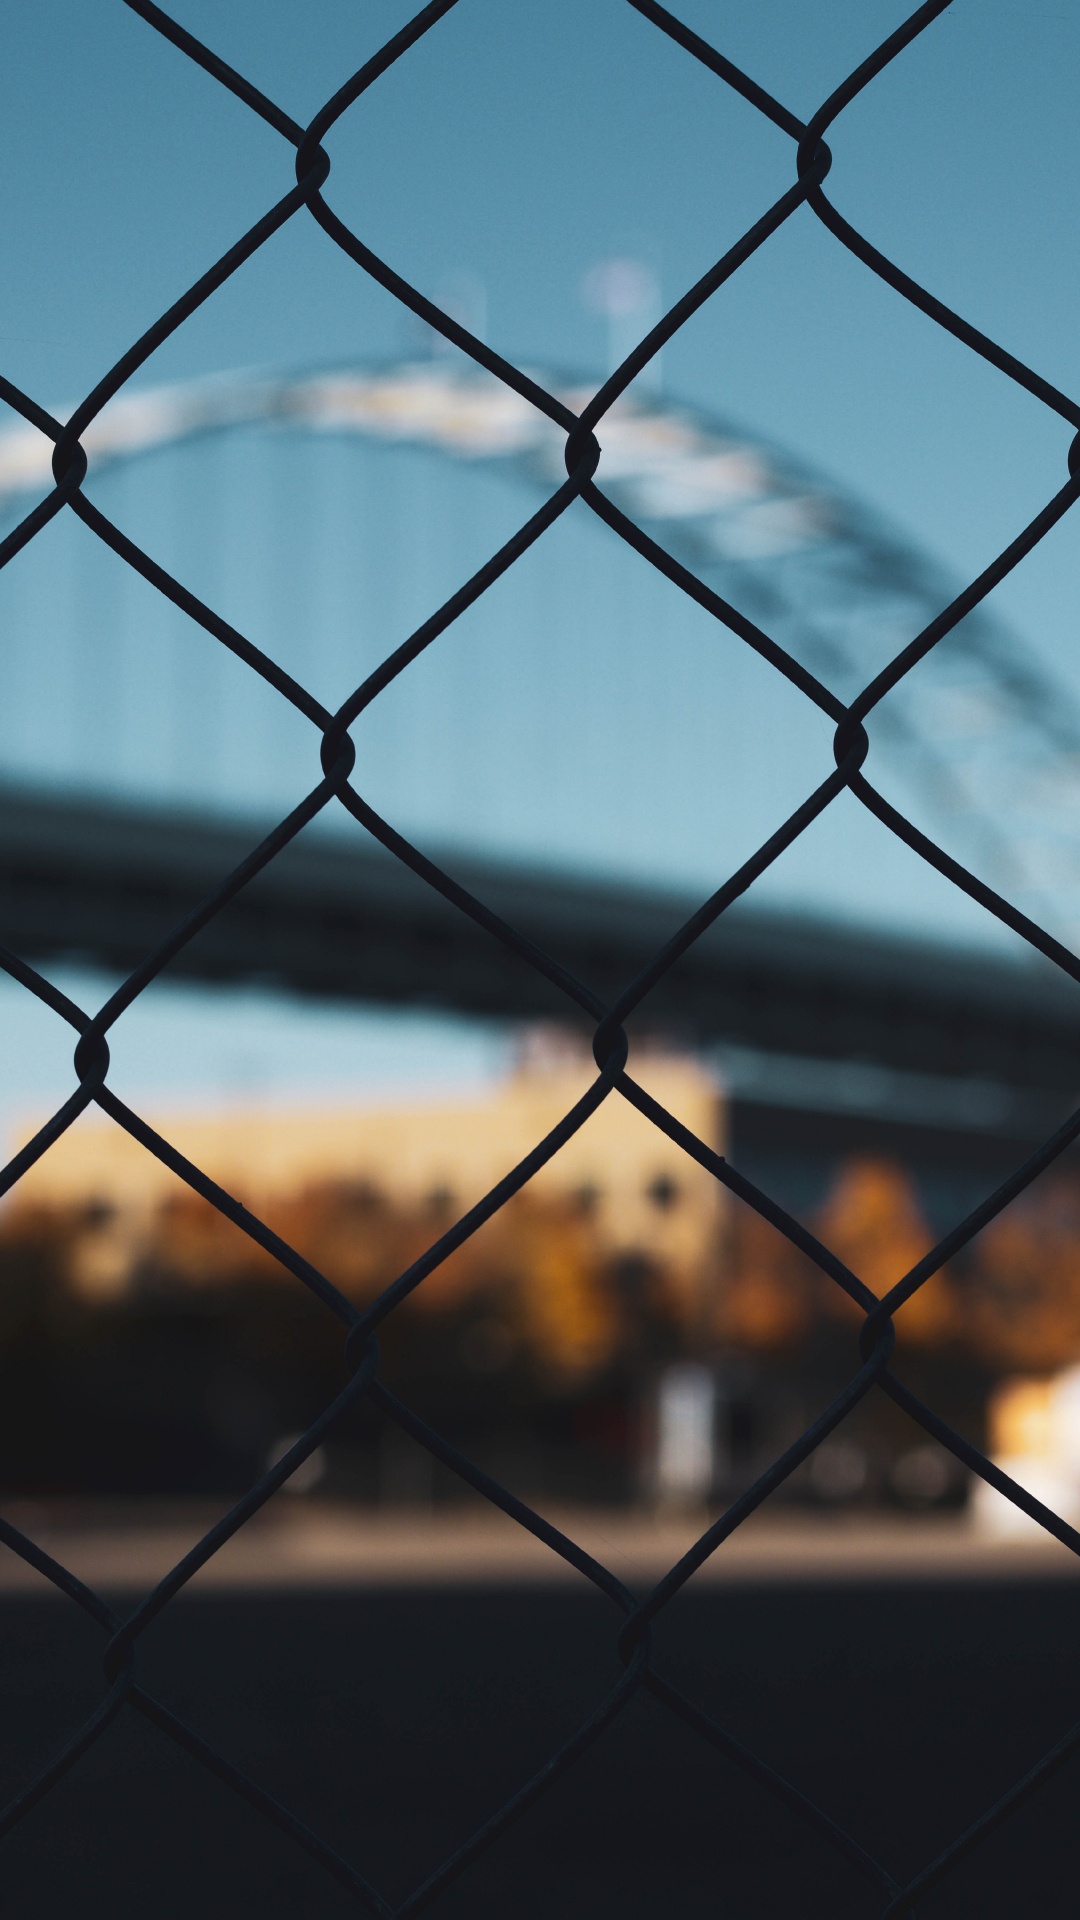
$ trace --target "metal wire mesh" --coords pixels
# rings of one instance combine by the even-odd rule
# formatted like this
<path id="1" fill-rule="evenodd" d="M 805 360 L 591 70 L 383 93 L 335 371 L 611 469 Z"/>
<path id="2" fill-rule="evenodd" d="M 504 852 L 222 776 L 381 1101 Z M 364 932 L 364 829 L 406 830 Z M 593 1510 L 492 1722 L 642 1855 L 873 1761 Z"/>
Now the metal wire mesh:
<path id="1" fill-rule="evenodd" d="M 0 966 L 76 1031 L 77 1089 L 2 1172 L 0 1190 L 6 1193 L 92 1102 L 273 1257 L 336 1316 L 343 1329 L 348 1382 L 333 1403 L 125 1619 L 11 1523 L 0 1519 L 0 1540 L 86 1612 L 107 1635 L 104 1697 L 61 1752 L 0 1813 L 3 1834 L 46 1796 L 122 1710 L 133 1708 L 316 1859 L 371 1913 L 410 1915 L 423 1909 L 598 1740 L 635 1695 L 643 1690 L 772 1795 L 780 1817 L 804 1820 L 863 1876 L 879 1914 L 901 1915 L 1037 1790 L 1080 1744 L 1079 1722 L 972 1825 L 903 1885 L 820 1807 L 724 1730 L 656 1668 L 649 1628 L 693 1574 L 871 1392 L 883 1392 L 963 1464 L 1077 1554 L 1080 1535 L 983 1456 L 914 1395 L 891 1368 L 894 1313 L 1080 1136 L 1079 1109 L 984 1202 L 960 1221 L 882 1298 L 772 1199 L 682 1125 L 632 1078 L 625 1022 L 694 942 L 844 790 L 941 874 L 1078 982 L 1080 960 L 930 840 L 879 794 L 863 772 L 869 746 L 866 724 L 881 701 L 1038 543 L 1080 497 L 1080 406 L 923 289 L 849 224 L 823 191 L 832 159 L 824 135 L 843 110 L 944 11 L 950 0 L 928 0 L 847 78 L 805 124 L 655 0 L 628 0 L 639 13 L 795 142 L 795 182 L 671 309 L 577 415 L 416 290 L 344 224 L 322 194 L 332 166 L 323 142 L 346 110 L 446 15 L 457 0 L 433 0 L 330 98 L 305 129 L 149 0 L 126 0 L 145 22 L 275 130 L 294 150 L 296 182 L 120 359 L 63 425 L 3 378 L 0 397 L 53 440 L 54 486 L 0 545 L 5 566 L 63 509 L 74 513 L 120 558 L 261 677 L 313 724 L 322 773 L 305 798 L 91 1016 L 18 956 L 0 948 Z M 594 1022 L 595 1081 L 552 1131 L 362 1312 L 299 1253 L 182 1155 L 111 1090 L 108 1032 L 175 956 L 323 809 L 339 805 L 396 857 Z M 202 1566 L 265 1504 L 363 1396 L 435 1458 L 560 1557 L 613 1603 L 623 1670 L 618 1683 L 556 1753 L 396 1908 L 346 1858 L 143 1688 L 135 1672 L 139 1638 Z M 506 1203 L 609 1098 L 624 1099 L 804 1254 L 863 1311 L 857 1365 L 842 1390 L 788 1449 L 712 1524 L 644 1599 L 636 1599 L 606 1567 L 458 1451 L 401 1402 L 380 1377 L 377 1331 L 389 1314 Z M 763 657 L 834 723 L 834 768 L 775 833 L 695 913 L 610 1006 L 423 855 L 374 811 L 351 781 L 355 754 L 349 731 L 356 719 L 579 499 L 642 558 Z M 80 491 L 87 463 L 79 438 L 105 405 L 165 341 L 289 220 L 307 211 L 336 246 L 422 320 L 565 431 L 566 480 L 491 558 L 374 671 L 334 713 L 132 542 Z M 694 576 L 604 495 L 601 437 L 606 411 L 665 344 L 804 203 L 867 269 L 1072 427 L 1067 479 L 1019 535 L 847 705 L 761 629 Z"/>

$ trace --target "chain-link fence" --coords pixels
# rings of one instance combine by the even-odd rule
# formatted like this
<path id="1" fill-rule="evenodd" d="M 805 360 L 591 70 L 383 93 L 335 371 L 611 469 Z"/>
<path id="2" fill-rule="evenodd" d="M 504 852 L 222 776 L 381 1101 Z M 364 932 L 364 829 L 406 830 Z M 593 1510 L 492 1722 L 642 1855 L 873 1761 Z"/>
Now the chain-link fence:
<path id="1" fill-rule="evenodd" d="M 824 135 L 847 106 L 944 11 L 950 0 L 928 0 L 836 89 L 806 125 L 655 0 L 628 0 L 640 15 L 741 96 L 795 144 L 794 183 L 672 308 L 577 415 L 417 291 L 343 223 L 323 195 L 332 164 L 323 143 L 343 114 L 440 22 L 456 0 L 433 0 L 328 100 L 306 129 L 148 0 L 126 0 L 136 13 L 294 148 L 296 183 L 119 360 L 63 425 L 5 379 L 2 399 L 53 441 L 54 486 L 0 546 L 5 566 L 64 509 L 311 721 L 322 773 L 305 798 L 91 1016 L 16 954 L 0 949 L 5 972 L 75 1030 L 78 1088 L 4 1169 L 0 1189 L 7 1192 L 92 1103 L 275 1259 L 337 1318 L 343 1330 L 347 1385 L 311 1426 L 125 1619 L 10 1522 L 0 1521 L 0 1539 L 98 1624 L 106 1637 L 104 1695 L 90 1719 L 0 1815 L 2 1833 L 43 1800 L 123 1710 L 134 1709 L 307 1852 L 371 1913 L 412 1915 L 428 1905 L 590 1749 L 642 1690 L 749 1776 L 775 1803 L 777 1821 L 806 1821 L 873 1888 L 866 1911 L 901 1915 L 1046 1782 L 1080 1743 L 1080 1723 L 905 1886 L 816 1804 L 670 1683 L 653 1661 L 650 1627 L 690 1578 L 870 1393 L 884 1393 L 936 1442 L 1076 1553 L 1080 1535 L 980 1454 L 913 1394 L 891 1368 L 894 1313 L 1080 1137 L 1080 1110 L 880 1299 L 836 1255 L 646 1093 L 629 1072 L 626 1022 L 691 945 L 846 790 L 933 868 L 1078 982 L 1080 961 L 911 824 L 866 779 L 867 725 L 879 703 L 1041 540 L 1080 497 L 1080 406 L 941 303 L 851 226 L 823 191 L 832 158 Z M 126 1106 L 109 1086 L 109 1031 L 147 986 L 322 810 L 335 805 L 594 1023 L 595 1081 L 557 1126 L 362 1312 L 324 1276 Z M 555 1754 L 395 1910 L 365 1876 L 363 1860 L 347 1859 L 140 1685 L 135 1666 L 139 1637 L 214 1554 L 267 1502 L 363 1396 L 487 1501 L 517 1522 L 610 1600 L 622 1672 L 617 1684 Z M 864 1313 L 852 1377 L 806 1430 L 699 1539 L 643 1600 L 554 1525 L 474 1465 L 400 1401 L 379 1376 L 379 1325 L 538 1172 L 607 1099 L 624 1099 L 817 1265 L 823 1287 L 838 1286 Z M 580 499 L 647 563 L 753 649 L 834 723 L 834 769 L 751 858 L 711 896 L 610 1006 L 411 845 L 355 789 L 350 728 L 364 711 Z M 80 491 L 87 465 L 79 436 L 149 357 L 288 221 L 307 212 L 359 270 L 565 431 L 566 482 L 470 577 L 333 712 L 132 542 Z M 650 359 L 805 204 L 864 267 L 1071 426 L 1067 479 L 1019 535 L 846 706 L 755 623 L 698 580 L 603 493 L 604 415 Z"/>

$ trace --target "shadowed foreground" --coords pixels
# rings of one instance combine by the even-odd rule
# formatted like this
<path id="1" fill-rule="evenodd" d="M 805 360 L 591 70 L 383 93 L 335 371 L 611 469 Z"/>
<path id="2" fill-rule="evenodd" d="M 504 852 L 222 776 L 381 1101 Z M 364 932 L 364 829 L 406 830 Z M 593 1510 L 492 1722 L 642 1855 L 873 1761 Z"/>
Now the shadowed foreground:
<path id="1" fill-rule="evenodd" d="M 536 1768 L 617 1676 L 608 1603 L 568 1588 L 458 1587 L 199 1596 L 173 1606 L 142 1643 L 139 1673 L 153 1690 L 354 1860 L 389 1897 L 399 1899 Z M 895 1872 L 910 1872 L 964 1826 L 1080 1714 L 1080 1646 L 1072 1581 L 715 1586 L 684 1597 L 656 1633 L 657 1664 L 862 1839 Z M 639 1701 L 553 1791 L 434 1904 L 432 1913 L 526 1920 L 792 1915 L 838 1920 L 880 1912 L 879 1897 L 792 1816 L 648 1700 Z M 331 1920 L 357 1910 L 329 1877 L 133 1714 L 127 1715 L 4 1843 L 0 1864 L 9 1915 L 109 1914 L 111 1920 L 240 1920 Z M 0 1603 L 4 1796 L 46 1760 L 98 1697 L 99 1633 L 64 1603 L 10 1596 Z M 952 1914 L 1074 1916 L 1077 1759 L 917 1910 L 924 1920 Z"/>

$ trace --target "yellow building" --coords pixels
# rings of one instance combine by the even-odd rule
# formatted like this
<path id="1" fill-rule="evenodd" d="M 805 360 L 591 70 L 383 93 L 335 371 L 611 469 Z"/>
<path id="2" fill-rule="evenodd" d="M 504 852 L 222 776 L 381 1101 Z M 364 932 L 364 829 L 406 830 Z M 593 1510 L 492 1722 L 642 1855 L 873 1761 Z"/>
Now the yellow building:
<path id="1" fill-rule="evenodd" d="M 262 1218 L 280 1211 L 282 1204 L 317 1189 L 364 1187 L 401 1211 L 428 1211 L 450 1220 L 472 1206 L 550 1132 L 596 1078 L 591 1061 L 535 1046 L 513 1075 L 489 1091 L 452 1098 L 301 1110 L 239 1109 L 201 1118 L 181 1113 L 144 1116 L 177 1150 Z M 664 1269 L 686 1298 L 705 1285 L 715 1269 L 724 1202 L 720 1184 L 615 1092 L 529 1182 L 533 1199 L 577 1209 L 605 1257 L 643 1256 Z M 175 1175 L 100 1112 L 92 1108 L 23 1176 L 6 1205 L 7 1217 L 78 1214 L 82 1219 L 73 1280 L 82 1294 L 105 1299 L 124 1293 L 146 1247 L 161 1239 L 163 1216 L 185 1191 Z M 692 1059 L 657 1052 L 635 1065 L 635 1076 L 646 1090 L 708 1145 L 721 1147 L 721 1098 L 714 1079 Z"/>

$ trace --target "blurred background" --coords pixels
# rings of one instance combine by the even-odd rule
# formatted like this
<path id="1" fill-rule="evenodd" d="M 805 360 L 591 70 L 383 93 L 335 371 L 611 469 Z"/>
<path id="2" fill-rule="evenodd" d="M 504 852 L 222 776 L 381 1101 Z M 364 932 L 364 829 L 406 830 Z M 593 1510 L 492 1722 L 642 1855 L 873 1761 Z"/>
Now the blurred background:
<path id="1" fill-rule="evenodd" d="M 448 913 L 343 815 L 327 815 L 134 1006 L 112 1036 L 116 1089 L 361 1303 L 371 1299 L 544 1132 L 588 1083 L 588 1032 L 567 1002 Z M 610 996 L 831 770 L 830 729 L 801 694 L 577 505 L 357 723 L 357 787 L 391 824 Z M 333 707 L 522 522 L 560 477 L 559 435 L 424 328 L 298 217 L 164 346 L 90 433 L 88 495 L 124 532 Z M 1070 1111 L 1080 1086 L 1073 989 L 843 795 L 630 1022 L 642 1082 L 883 1291 Z M 847 697 L 1008 541 L 1061 484 L 1065 426 L 875 281 L 802 212 L 663 351 L 604 425 L 600 482 L 659 541 Z M 387 1329 L 387 1374 L 417 1409 L 530 1498 L 694 1507 L 730 1495 L 803 1426 L 854 1364 L 854 1325 L 844 1301 L 785 1241 L 634 1114 L 609 1101 L 547 1171 L 427 1283 Z M 789 181 L 791 142 L 626 8 L 456 9 L 334 129 L 330 203 L 423 292 L 576 404 Z M 0 722 L 0 901 L 7 940 L 88 1009 L 319 777 L 317 732 L 65 514 L 0 576 L 5 695 Z M 338 1335 L 298 1286 L 110 1124 L 85 1116 L 0 1209 L 0 1486 L 19 1493 L 218 1493 L 244 1486 L 337 1389 Z M 122 7 L 92 17 L 57 0 L 24 18 L 14 39 L 3 140 L 21 184 L 1 213 L 12 272 L 0 290 L 6 373 L 62 415 L 167 304 L 290 183 L 290 154 L 277 137 Z M 947 14 L 847 113 L 836 136 L 833 198 L 886 251 L 1065 390 L 1077 379 L 1069 72 L 1079 29 L 1066 12 Z M 1069 520 L 874 715 L 870 773 L 908 816 L 1068 942 L 1080 931 L 1080 687 L 1075 533 Z M 1068 1506 L 1080 1500 L 1071 1368 L 1080 1358 L 1080 1170 L 1067 1158 L 914 1299 L 897 1325 L 904 1374 L 962 1429 Z M 300 37 L 288 8 L 193 5 L 182 18 L 301 120 L 406 17 L 395 5 L 315 5 Z M 959 1509 L 968 1490 L 954 1463 L 888 1407 L 852 1419 L 788 1490 L 814 1507 Z M 726 8 L 723 49 L 804 116 L 894 21 L 884 5 L 787 6 Z M 0 986 L 0 1124 L 13 1147 L 71 1090 L 71 1033 L 12 982 Z M 310 1466 L 302 1485 L 366 1503 L 443 1503 L 455 1488 L 423 1455 L 359 1416 Z M 10 414 L 0 425 L 0 514 L 8 527 L 48 485 L 48 443 Z"/>
<path id="2" fill-rule="evenodd" d="M 588 1022 L 337 811 L 327 811 L 140 996 L 110 1035 L 116 1092 L 363 1306 L 545 1134 L 591 1081 Z M 354 782 L 385 820 L 609 1000 L 833 768 L 830 727 L 775 671 L 578 505 L 363 713 Z M 581 1725 L 621 1671 L 605 1599 L 366 1408 L 351 1417 L 139 1640 L 140 1680 L 400 1900 Z M 857 1366 L 857 1320 L 833 1284 L 626 1103 L 612 1097 L 519 1195 L 412 1294 L 383 1330 L 383 1374 L 411 1406 L 640 1589 L 799 1432 Z M 332 709 L 524 521 L 563 476 L 558 434 L 420 324 L 298 215 L 145 364 L 88 434 L 87 498 Z M 843 795 L 696 946 L 628 1022 L 640 1084 L 883 1291 L 1062 1122 L 1080 1096 L 1076 990 Z M 599 483 L 660 543 L 846 699 L 1005 547 L 1065 480 L 1069 429 L 871 276 L 803 209 L 679 333 L 603 423 Z M 901 1875 L 913 1872 L 995 1801 L 1080 1712 L 1072 1555 L 1025 1526 L 882 1398 L 863 1405 L 655 1623 L 662 1671 Z M 368 245 L 490 344 L 578 407 L 648 328 L 791 183 L 792 142 L 619 0 L 463 0 L 332 129 L 327 199 Z M 103 1116 L 90 1111 L 0 1203 L 0 1491 L 3 1513 L 104 1594 L 144 1594 L 341 1387 L 340 1329 L 299 1285 Z M 0 574 L 0 937 L 89 1012 L 320 778 L 316 729 L 64 513 Z M 9 21 L 0 81 L 2 372 L 63 418 L 137 337 L 293 183 L 290 149 L 124 6 L 40 0 Z M 832 198 L 881 249 L 1066 393 L 1079 389 L 1075 8 L 958 1 L 847 110 L 833 133 Z M 1080 561 L 1072 516 L 874 712 L 868 773 L 919 827 L 1075 950 L 1080 933 Z M 866 1914 L 866 1885 L 813 1831 L 643 1694 L 442 1900 L 441 1913 L 558 1915 Z M 135 1713 L 124 1713 L 4 1843 L 12 1911 L 105 1910 L 116 1920 L 254 1911 L 285 1920 L 356 1910 L 327 1875 Z M 1067 1154 L 897 1315 L 897 1368 L 919 1394 L 1080 1525 L 1080 1162 Z M 101 1630 L 6 1550 L 0 1553 L 0 1800 L 18 1793 L 101 1701 Z M 401 0 L 177 0 L 178 17 L 302 122 L 407 19 Z M 683 17 L 804 119 L 899 21 L 887 0 L 683 0 Z M 1075 1914 L 1067 1766 L 919 1906 L 922 1912 Z M 72 1029 L 7 977 L 0 981 L 0 1137 L 13 1152 L 73 1089 Z M 49 489 L 48 443 L 0 408 L 0 534 Z"/>

